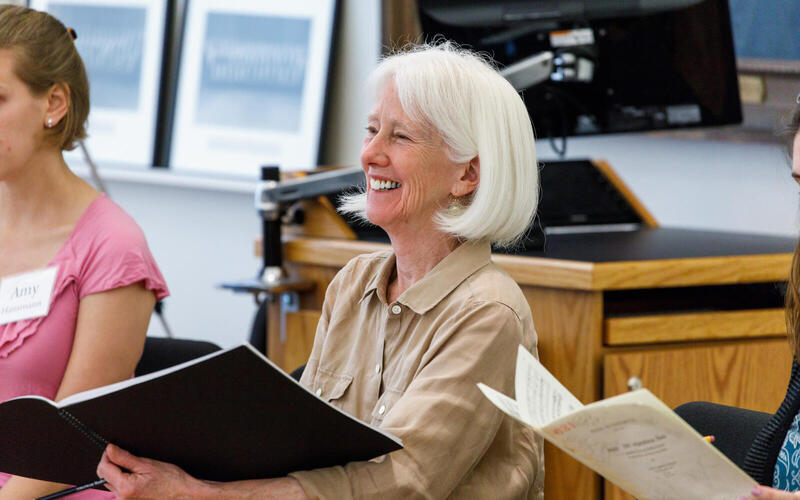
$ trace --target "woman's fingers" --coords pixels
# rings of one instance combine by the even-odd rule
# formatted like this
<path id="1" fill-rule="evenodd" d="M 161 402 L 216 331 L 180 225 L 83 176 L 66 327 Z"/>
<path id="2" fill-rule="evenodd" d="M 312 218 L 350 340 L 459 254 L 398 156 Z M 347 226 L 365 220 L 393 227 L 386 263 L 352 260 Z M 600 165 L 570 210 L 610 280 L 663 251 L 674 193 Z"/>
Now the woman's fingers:
<path id="1" fill-rule="evenodd" d="M 97 469 L 98 476 L 104 478 L 107 482 L 107 486 L 119 499 L 142 500 L 168 500 L 174 498 L 191 498 L 184 492 L 189 491 L 192 482 L 196 480 L 174 465 L 145 458 L 138 457 L 115 445 L 109 444 L 102 456 Z"/>
<path id="2" fill-rule="evenodd" d="M 145 464 L 145 460 L 142 459 L 113 444 L 108 444 L 105 454 L 107 454 L 110 461 L 115 464 L 130 471 L 135 471 L 143 465 Z"/>
<path id="3" fill-rule="evenodd" d="M 790 492 L 781 490 L 777 490 L 769 487 L 761 486 L 756 486 L 751 492 L 751 497 L 742 497 L 744 498 L 754 500 L 800 500 L 800 492 Z"/>
<path id="4" fill-rule="evenodd" d="M 98 465 L 96 472 L 98 477 L 104 479 L 109 483 L 116 483 L 120 481 L 124 478 L 124 474 L 120 468 L 109 459 L 108 448 L 104 452 Z"/>
<path id="5" fill-rule="evenodd" d="M 115 445 L 109 444 L 104 452 L 98 465 L 97 472 L 98 476 L 106 480 L 106 488 L 120 498 L 126 499 L 131 498 L 138 498 L 138 491 L 140 487 L 138 479 L 137 472 L 143 470 L 147 464 L 146 460 L 135 456 Z"/>

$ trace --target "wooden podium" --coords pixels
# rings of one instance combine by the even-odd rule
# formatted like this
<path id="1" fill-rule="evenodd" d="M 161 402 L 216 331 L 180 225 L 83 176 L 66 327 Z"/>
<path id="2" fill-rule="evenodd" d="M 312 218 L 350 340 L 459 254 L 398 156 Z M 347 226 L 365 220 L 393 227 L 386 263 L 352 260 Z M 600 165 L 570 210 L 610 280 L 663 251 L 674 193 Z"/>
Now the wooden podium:
<path id="1" fill-rule="evenodd" d="M 599 169 L 641 215 L 642 227 L 634 231 L 547 235 L 545 249 L 514 254 L 493 254 L 493 260 L 510 274 L 521 287 L 531 307 L 543 364 L 585 404 L 642 385 L 673 407 L 695 399 L 773 412 L 783 398 L 792 360 L 785 337 L 781 287 L 789 271 L 795 240 L 786 238 L 657 227 L 655 220 L 641 205 L 607 165 Z M 270 302 L 267 341 L 270 358 L 287 371 L 305 363 L 311 348 L 325 290 L 336 272 L 357 254 L 386 249 L 388 244 L 354 240 L 354 234 L 337 216 L 326 199 L 305 203 L 306 222 L 284 241 L 285 266 L 289 274 L 314 282 L 314 290 L 299 294 L 299 304 L 291 310 L 282 309 L 280 299 Z M 546 448 L 546 499 L 631 498 L 587 468 L 548 444 Z"/>

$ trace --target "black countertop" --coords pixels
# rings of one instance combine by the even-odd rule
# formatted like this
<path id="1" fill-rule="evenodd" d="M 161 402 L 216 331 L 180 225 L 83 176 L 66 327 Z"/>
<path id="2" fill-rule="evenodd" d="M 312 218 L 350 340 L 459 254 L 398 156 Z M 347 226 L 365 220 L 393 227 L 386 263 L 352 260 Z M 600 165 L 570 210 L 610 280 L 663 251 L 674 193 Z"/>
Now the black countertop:
<path id="1" fill-rule="evenodd" d="M 616 232 L 602 232 L 548 235 L 546 238 L 544 251 L 537 249 L 515 249 L 510 251 L 500 250 L 496 252 L 527 256 L 601 263 L 609 262 L 694 258 L 790 253 L 794 251 L 797 242 L 795 238 L 753 234 L 662 227 Z"/>

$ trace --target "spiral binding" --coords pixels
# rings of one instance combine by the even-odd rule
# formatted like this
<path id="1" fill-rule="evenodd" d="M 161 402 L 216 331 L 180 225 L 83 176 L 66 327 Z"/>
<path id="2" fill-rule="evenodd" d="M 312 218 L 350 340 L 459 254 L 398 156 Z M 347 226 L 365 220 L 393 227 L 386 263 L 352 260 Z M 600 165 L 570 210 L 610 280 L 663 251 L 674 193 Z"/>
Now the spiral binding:
<path id="1" fill-rule="evenodd" d="M 108 441 L 98 434 L 90 429 L 73 415 L 64 409 L 59 409 L 58 414 L 60 416 L 66 420 L 94 444 L 104 450 L 109 443 Z"/>

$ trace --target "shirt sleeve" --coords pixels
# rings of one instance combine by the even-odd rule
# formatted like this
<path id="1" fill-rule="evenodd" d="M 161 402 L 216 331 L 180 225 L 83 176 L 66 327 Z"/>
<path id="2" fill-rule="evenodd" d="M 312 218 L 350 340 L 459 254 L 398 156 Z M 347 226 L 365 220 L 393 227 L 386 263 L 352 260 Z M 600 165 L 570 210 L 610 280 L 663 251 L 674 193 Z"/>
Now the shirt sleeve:
<path id="1" fill-rule="evenodd" d="M 76 243 L 76 251 L 84 254 L 77 279 L 79 300 L 89 295 L 127 286 L 142 281 L 146 289 L 151 290 L 159 301 L 169 294 L 166 283 L 150 251 L 143 233 L 136 223 L 126 213 L 114 214 L 113 222 L 110 216 L 100 221 L 95 231 Z"/>
<path id="2" fill-rule="evenodd" d="M 405 448 L 367 462 L 353 462 L 343 466 L 296 472 L 290 475 L 298 480 L 311 498 L 325 499 L 446 498 L 483 457 L 496 435 L 504 417 L 480 392 L 475 384 L 482 382 L 507 394 L 513 394 L 514 365 L 517 346 L 523 342 L 523 327 L 520 319 L 508 306 L 495 302 L 480 302 L 466 307 L 440 328 L 426 354 L 427 361 L 386 415 L 380 427 L 402 439 Z"/>

